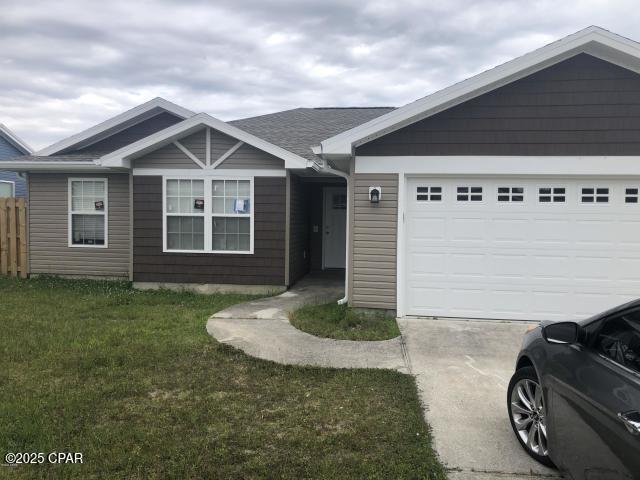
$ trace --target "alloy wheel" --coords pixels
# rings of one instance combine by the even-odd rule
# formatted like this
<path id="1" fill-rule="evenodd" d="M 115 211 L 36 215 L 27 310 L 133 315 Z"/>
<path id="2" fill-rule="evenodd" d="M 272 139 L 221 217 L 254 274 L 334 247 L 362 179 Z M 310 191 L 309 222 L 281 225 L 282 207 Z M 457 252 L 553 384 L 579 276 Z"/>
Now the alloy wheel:
<path id="1" fill-rule="evenodd" d="M 536 381 L 526 378 L 518 381 L 511 392 L 510 407 L 512 418 L 518 434 L 524 444 L 534 453 L 541 456 L 548 456 L 547 442 L 546 421 L 546 414 L 541 386 Z"/>

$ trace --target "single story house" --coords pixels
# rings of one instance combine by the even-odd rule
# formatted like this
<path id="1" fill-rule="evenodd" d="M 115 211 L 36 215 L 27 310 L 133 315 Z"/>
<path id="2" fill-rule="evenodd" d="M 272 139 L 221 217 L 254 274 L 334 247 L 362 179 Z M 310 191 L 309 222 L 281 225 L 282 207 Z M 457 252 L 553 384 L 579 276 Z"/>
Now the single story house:
<path id="1" fill-rule="evenodd" d="M 0 162 L 6 161 L 22 155 L 27 155 L 32 153 L 32 149 L 13 132 L 4 125 L 0 123 Z M 15 197 L 27 197 L 26 181 L 18 173 L 0 169 L 0 198 Z"/>
<path id="2" fill-rule="evenodd" d="M 640 111 L 640 44 L 597 27 L 590 27 L 400 108 L 301 108 L 227 123 L 158 98 L 5 166 L 28 173 L 30 273 L 129 279 L 141 287 L 176 284 L 209 285 L 213 288 L 264 290 L 291 286 L 311 269 L 346 269 L 346 300 L 354 307 L 396 310 L 399 315 L 526 319 L 570 319 L 584 316 L 640 295 Z"/>

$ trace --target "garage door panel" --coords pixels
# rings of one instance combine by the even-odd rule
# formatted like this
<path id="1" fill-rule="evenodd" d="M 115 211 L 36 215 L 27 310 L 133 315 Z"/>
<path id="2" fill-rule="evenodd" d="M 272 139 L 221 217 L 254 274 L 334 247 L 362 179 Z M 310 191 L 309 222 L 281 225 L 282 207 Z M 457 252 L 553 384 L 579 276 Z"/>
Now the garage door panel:
<path id="1" fill-rule="evenodd" d="M 454 243 L 458 242 L 471 243 L 484 243 L 484 240 L 486 232 L 485 219 L 481 219 L 468 217 L 466 218 L 452 218 L 448 224 L 448 240 Z"/>
<path id="2" fill-rule="evenodd" d="M 580 186 L 575 180 L 487 179 L 439 179 L 409 179 L 407 189 L 405 290 L 406 310 L 409 315 L 462 316 L 484 318 L 504 318 L 534 320 L 582 318 L 636 297 L 640 295 L 640 204 L 636 212 L 623 203 L 625 182 L 603 179 L 589 183 L 609 188 L 611 203 L 599 205 L 581 203 Z M 457 185 L 477 185 L 483 188 L 482 203 L 456 202 Z M 524 202 L 498 202 L 497 188 L 504 185 L 521 186 L 525 189 Z M 564 202 L 541 204 L 538 193 L 540 185 L 565 188 Z M 416 201 L 416 187 L 422 184 L 442 186 L 441 202 Z"/>

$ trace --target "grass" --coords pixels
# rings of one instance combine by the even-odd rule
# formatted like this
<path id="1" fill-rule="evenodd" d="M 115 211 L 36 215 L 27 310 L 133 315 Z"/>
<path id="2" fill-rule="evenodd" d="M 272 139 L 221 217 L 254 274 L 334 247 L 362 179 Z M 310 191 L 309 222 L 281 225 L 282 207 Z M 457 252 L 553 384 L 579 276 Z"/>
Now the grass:
<path id="1" fill-rule="evenodd" d="M 0 362 L 0 452 L 83 452 L 83 465 L 24 465 L 13 468 L 0 465 L 0 477 L 13 479 L 34 478 L 126 478 L 130 479 L 191 478 L 413 478 L 442 479 L 446 476 L 432 449 L 429 431 L 423 420 L 415 383 L 411 377 L 391 371 L 322 369 L 284 366 L 251 358 L 210 338 L 205 331 L 206 318 L 216 311 L 249 298 L 235 295 L 205 296 L 171 292 L 139 292 L 122 283 L 67 281 L 50 278 L 18 280 L 0 278 Z"/>
<path id="2" fill-rule="evenodd" d="M 321 337 L 350 340 L 384 340 L 396 337 L 401 334 L 396 321 L 393 317 L 383 313 L 365 313 L 356 311 L 345 305 L 339 305 L 335 303 L 321 305 L 312 305 L 306 306 L 292 313 L 289 321 L 297 328 L 308 333 Z"/>

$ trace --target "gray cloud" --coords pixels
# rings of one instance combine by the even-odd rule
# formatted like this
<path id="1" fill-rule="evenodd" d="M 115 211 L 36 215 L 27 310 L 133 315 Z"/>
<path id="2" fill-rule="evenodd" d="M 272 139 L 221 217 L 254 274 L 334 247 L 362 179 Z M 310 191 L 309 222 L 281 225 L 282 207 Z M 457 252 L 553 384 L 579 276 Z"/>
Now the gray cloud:
<path id="1" fill-rule="evenodd" d="M 177 0 L 149 1 L 112 0 L 102 3 L 67 0 L 61 2 L 4 0 L 0 20 L 0 120 L 36 147 L 42 147 L 158 95 L 197 111 L 204 111 L 225 120 L 301 106 L 357 106 L 402 105 L 594 23 L 640 41 L 635 2 L 590 0 L 574 2 L 503 0 L 445 1 L 393 0 L 365 2 L 338 0 L 311 2 L 296 0 L 197 1 Z"/>

